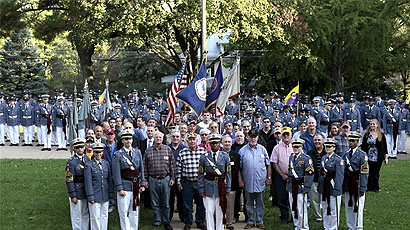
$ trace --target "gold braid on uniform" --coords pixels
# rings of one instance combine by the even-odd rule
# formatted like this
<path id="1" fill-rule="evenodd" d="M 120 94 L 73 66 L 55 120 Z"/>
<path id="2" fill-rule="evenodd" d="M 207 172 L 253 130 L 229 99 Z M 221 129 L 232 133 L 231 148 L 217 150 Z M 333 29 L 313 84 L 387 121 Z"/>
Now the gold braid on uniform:
<path id="1" fill-rule="evenodd" d="M 231 165 L 229 163 L 227 167 L 226 166 L 226 170 L 227 174 L 229 172 L 231 172 Z"/>
<path id="2" fill-rule="evenodd" d="M 65 175 L 66 177 L 66 182 L 73 182 L 74 176 L 73 178 L 73 174 L 70 172 L 69 168 L 69 164 L 67 164 L 66 169 L 67 167 Z"/>
<path id="3" fill-rule="evenodd" d="M 311 159 L 309 159 L 309 165 L 305 170 L 305 172 L 309 175 L 315 174 L 314 173 L 313 163 Z"/>
<path id="4" fill-rule="evenodd" d="M 365 162 L 361 165 L 360 172 L 360 173 L 365 174 L 369 174 L 368 158 L 369 157 L 365 156 Z"/>
<path id="5" fill-rule="evenodd" d="M 203 174 L 204 173 L 204 169 L 200 164 L 198 171 L 199 169 L 199 173 Z"/>

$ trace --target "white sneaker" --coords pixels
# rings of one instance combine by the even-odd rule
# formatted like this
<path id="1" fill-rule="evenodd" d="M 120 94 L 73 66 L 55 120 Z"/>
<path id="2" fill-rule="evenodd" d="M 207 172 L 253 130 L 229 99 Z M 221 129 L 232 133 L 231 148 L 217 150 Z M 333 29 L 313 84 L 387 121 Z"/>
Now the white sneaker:
<path id="1" fill-rule="evenodd" d="M 272 201 L 273 197 L 271 196 L 269 196 L 268 200 L 269 198 L 269 201 Z"/>

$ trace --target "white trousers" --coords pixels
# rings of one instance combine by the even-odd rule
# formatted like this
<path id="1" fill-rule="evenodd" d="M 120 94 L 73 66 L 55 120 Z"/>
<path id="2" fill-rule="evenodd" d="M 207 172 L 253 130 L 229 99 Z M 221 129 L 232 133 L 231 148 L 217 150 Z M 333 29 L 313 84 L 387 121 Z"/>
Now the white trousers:
<path id="1" fill-rule="evenodd" d="M 42 143 L 44 144 L 44 148 L 51 148 L 51 134 L 52 133 L 48 134 L 47 135 L 48 131 L 47 125 L 41 125 L 41 131 L 43 139 Z"/>
<path id="2" fill-rule="evenodd" d="M 57 134 L 56 127 L 53 128 L 53 126 L 51 126 L 51 144 L 53 145 L 57 145 Z"/>
<path id="3" fill-rule="evenodd" d="M 393 134 L 387 134 L 386 137 L 387 146 L 388 154 L 389 157 L 396 157 L 397 155 L 397 141 L 396 144 L 396 149 L 393 149 L 394 145 L 394 141 Z"/>
<path id="4" fill-rule="evenodd" d="M 219 197 L 205 197 L 204 199 L 203 197 L 204 208 L 205 206 L 206 214 L 207 230 L 223 230 L 223 223 L 222 225 L 223 219 L 223 215 L 221 207 L 219 204 Z M 215 226 L 215 222 L 214 213 L 216 217 L 216 228 Z"/>
<path id="5" fill-rule="evenodd" d="M 38 144 L 42 145 L 44 144 L 43 139 L 44 141 L 43 133 L 41 127 L 42 126 L 37 126 L 37 136 Z"/>
<path id="6" fill-rule="evenodd" d="M 406 152 L 406 146 L 405 148 L 406 138 L 407 134 L 406 134 L 405 130 L 400 130 L 398 135 L 397 138 L 397 151 L 400 152 Z"/>
<path id="7" fill-rule="evenodd" d="M 5 144 L 5 141 L 4 136 L 5 138 L 6 125 L 4 123 L 0 123 L 0 144 Z"/>
<path id="8" fill-rule="evenodd" d="M 292 210 L 292 201 L 293 203 L 292 193 L 289 193 L 289 202 L 291 209 L 291 213 L 293 218 L 293 222 L 295 227 L 295 230 L 307 230 L 309 229 L 308 222 L 307 203 L 307 196 L 301 193 L 298 194 L 297 199 L 298 218 L 296 220 L 294 217 L 294 210 Z M 303 218 L 303 222 L 302 220 Z"/>
<path id="9" fill-rule="evenodd" d="M 354 203 L 352 207 L 348 207 L 348 202 L 350 198 L 350 197 L 349 193 L 345 193 L 345 203 L 346 219 L 347 225 L 349 230 L 363 229 L 363 212 L 365 200 L 365 195 L 361 196 L 361 198 L 359 195 L 358 212 L 359 213 L 354 213 Z M 353 197 L 352 200 L 354 201 Z"/>
<path id="10" fill-rule="evenodd" d="M 78 137 L 81 138 L 85 138 L 85 129 L 79 129 L 78 132 Z"/>
<path id="11" fill-rule="evenodd" d="M 24 139 L 24 143 L 27 144 L 32 144 L 33 137 L 34 131 L 34 125 L 30 125 L 32 126 L 23 126 L 23 130 L 24 136 L 23 134 Z"/>
<path id="12" fill-rule="evenodd" d="M 90 222 L 91 226 L 91 230 L 106 230 L 108 225 L 108 210 L 109 202 L 108 201 L 104 202 L 91 204 L 89 202 Z"/>
<path id="13" fill-rule="evenodd" d="M 322 201 L 323 211 L 323 219 L 324 229 L 327 230 L 337 230 L 340 218 L 341 198 L 341 196 L 330 196 L 330 207 L 331 215 L 328 215 L 327 212 L 328 205 L 327 201 Z"/>
<path id="14" fill-rule="evenodd" d="M 125 191 L 126 196 L 120 196 L 117 191 L 117 197 L 118 211 L 120 219 L 121 230 L 138 230 L 139 218 L 139 207 L 138 205 L 136 211 L 133 211 L 133 192 L 131 191 Z"/>
<path id="15" fill-rule="evenodd" d="M 88 203 L 86 199 L 80 200 L 78 200 L 76 205 L 73 203 L 69 197 L 70 209 L 70 213 L 72 225 L 72 229 L 75 230 L 88 230 L 89 228 L 89 220 Z"/>
<path id="16" fill-rule="evenodd" d="M 10 139 L 11 144 L 18 144 L 19 142 L 19 126 L 17 125 L 13 126 L 8 126 L 8 131 Z"/>
<path id="17" fill-rule="evenodd" d="M 66 142 L 65 135 L 63 131 L 63 127 L 56 127 L 57 131 L 57 138 L 58 148 L 66 148 Z"/>

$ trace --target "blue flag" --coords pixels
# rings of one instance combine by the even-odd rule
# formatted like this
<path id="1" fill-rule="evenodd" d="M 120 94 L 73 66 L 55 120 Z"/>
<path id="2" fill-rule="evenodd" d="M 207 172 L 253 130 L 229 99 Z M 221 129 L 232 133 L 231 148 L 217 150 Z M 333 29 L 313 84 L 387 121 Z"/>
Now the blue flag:
<path id="1" fill-rule="evenodd" d="M 221 91 L 221 87 L 223 83 L 222 65 L 220 61 L 219 64 L 211 89 L 211 91 L 207 97 L 206 106 L 205 104 L 206 110 L 210 107 L 215 103 L 219 96 Z"/>
<path id="2" fill-rule="evenodd" d="M 193 81 L 186 88 L 179 92 L 176 96 L 178 98 L 188 106 L 190 107 L 197 117 L 199 117 L 205 105 L 206 101 L 206 93 L 207 85 L 206 80 L 207 74 L 206 69 L 205 62 L 202 62 L 200 69 L 197 75 Z"/>

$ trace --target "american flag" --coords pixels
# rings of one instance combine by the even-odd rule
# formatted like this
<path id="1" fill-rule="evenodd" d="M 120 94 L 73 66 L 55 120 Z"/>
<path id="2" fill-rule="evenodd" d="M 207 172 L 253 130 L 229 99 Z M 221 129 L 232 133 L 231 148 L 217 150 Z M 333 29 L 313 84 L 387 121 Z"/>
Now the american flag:
<path id="1" fill-rule="evenodd" d="M 169 110 L 166 122 L 166 126 L 169 126 L 170 123 L 173 122 L 176 109 L 177 105 L 176 96 L 177 93 L 184 89 L 187 85 L 186 63 L 186 60 L 185 60 L 182 66 L 177 75 L 176 79 L 175 79 L 170 91 L 167 101 L 169 109 Z"/>

